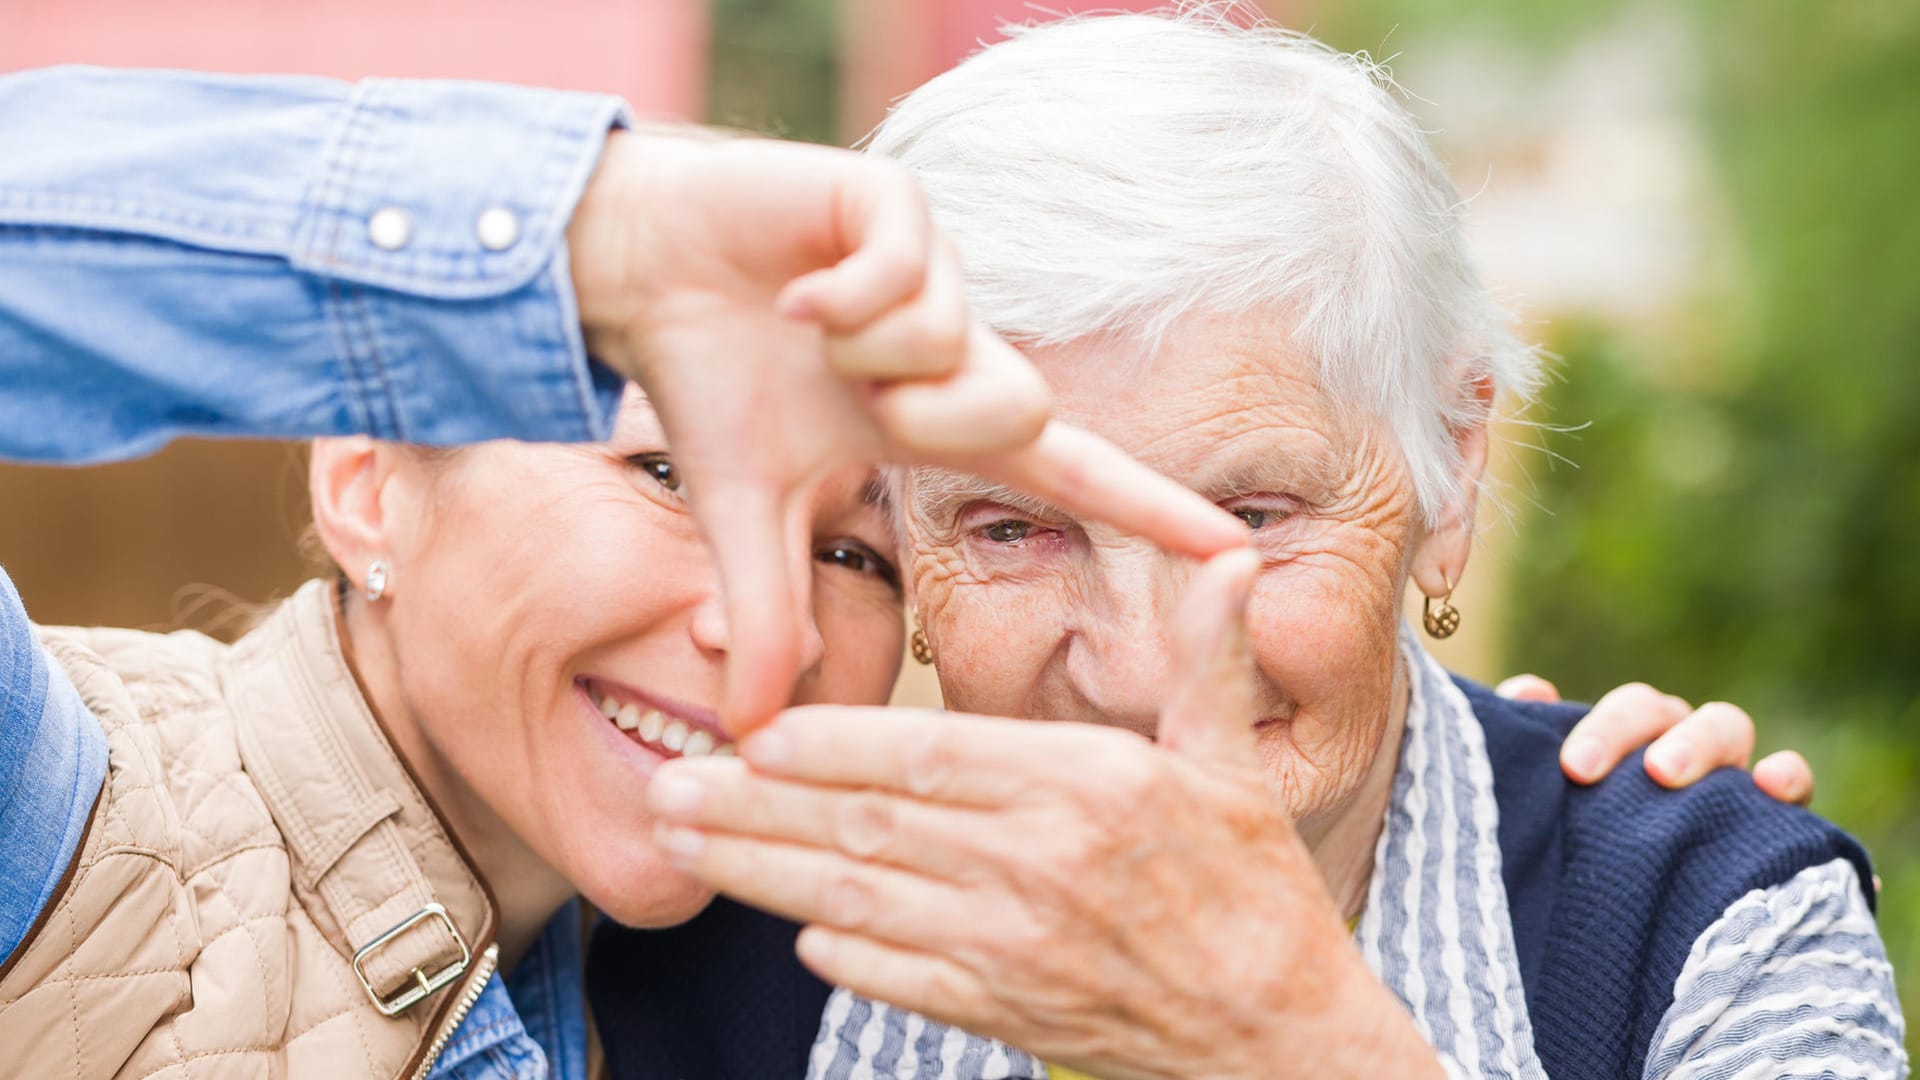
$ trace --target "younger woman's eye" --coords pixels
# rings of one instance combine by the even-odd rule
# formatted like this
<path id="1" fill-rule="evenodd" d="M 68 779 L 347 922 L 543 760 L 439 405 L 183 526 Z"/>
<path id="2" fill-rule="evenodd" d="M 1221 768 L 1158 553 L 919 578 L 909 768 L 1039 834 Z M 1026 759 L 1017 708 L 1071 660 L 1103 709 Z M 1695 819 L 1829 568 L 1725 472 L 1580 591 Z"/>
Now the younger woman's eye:
<path id="1" fill-rule="evenodd" d="M 669 455 L 662 453 L 644 453 L 628 456 L 627 461 L 646 473 L 663 488 L 670 492 L 678 492 L 681 485 L 681 479 Z"/>
<path id="2" fill-rule="evenodd" d="M 892 563 L 864 544 L 853 541 L 838 541 L 825 546 L 816 555 L 817 562 L 838 566 L 856 573 L 875 577 L 896 590 L 900 588 L 899 572 Z"/>

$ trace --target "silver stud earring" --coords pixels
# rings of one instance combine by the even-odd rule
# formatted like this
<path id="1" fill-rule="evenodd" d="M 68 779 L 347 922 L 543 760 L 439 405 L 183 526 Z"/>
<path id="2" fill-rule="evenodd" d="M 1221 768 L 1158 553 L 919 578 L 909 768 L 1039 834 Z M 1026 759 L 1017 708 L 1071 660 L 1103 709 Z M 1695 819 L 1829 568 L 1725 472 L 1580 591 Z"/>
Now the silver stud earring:
<path id="1" fill-rule="evenodd" d="M 389 572 L 388 564 L 383 560 L 375 560 L 369 566 L 366 575 L 364 590 L 365 599 L 369 602 L 378 602 L 385 594 L 388 586 Z"/>

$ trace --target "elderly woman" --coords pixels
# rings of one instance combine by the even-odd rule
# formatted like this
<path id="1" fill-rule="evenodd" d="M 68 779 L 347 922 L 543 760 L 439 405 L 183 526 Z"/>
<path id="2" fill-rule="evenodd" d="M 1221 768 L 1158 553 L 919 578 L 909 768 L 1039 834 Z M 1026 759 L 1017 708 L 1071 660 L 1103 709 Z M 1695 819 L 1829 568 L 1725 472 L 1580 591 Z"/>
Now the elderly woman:
<path id="1" fill-rule="evenodd" d="M 721 890 L 809 922 L 798 952 L 841 992 L 814 1048 L 817 1077 L 1037 1077 L 1046 1059 L 1109 1077 L 1899 1075 L 1903 1023 L 1873 916 L 1867 856 L 1839 831 L 1724 774 L 1672 795 L 1630 769 L 1587 791 L 1566 786 L 1554 750 L 1579 709 L 1513 706 L 1439 668 L 1400 619 L 1407 585 L 1426 595 L 1426 631 L 1444 637 L 1461 618 L 1448 599 L 1466 572 L 1495 399 L 1528 397 L 1539 377 L 1537 354 L 1515 340 L 1467 261 L 1453 191 L 1418 130 L 1370 64 L 1269 26 L 1245 28 L 1208 13 L 1075 19 L 1021 31 L 905 98 L 873 138 L 872 151 L 906 163 L 964 254 L 975 311 L 1026 350 L 1052 385 L 1057 409 L 1236 514 L 1257 555 L 1226 554 L 1197 569 L 1095 521 L 944 469 L 913 469 L 900 486 L 912 601 L 947 702 L 962 715 L 799 709 L 743 740 L 741 762 L 678 762 L 657 774 L 648 796 L 675 862 Z"/>

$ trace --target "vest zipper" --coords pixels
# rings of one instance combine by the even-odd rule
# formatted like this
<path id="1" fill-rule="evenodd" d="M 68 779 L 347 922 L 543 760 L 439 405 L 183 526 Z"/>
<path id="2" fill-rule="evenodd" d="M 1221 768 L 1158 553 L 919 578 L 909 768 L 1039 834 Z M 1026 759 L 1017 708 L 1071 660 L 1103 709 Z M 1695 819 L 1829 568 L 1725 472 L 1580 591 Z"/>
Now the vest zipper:
<path id="1" fill-rule="evenodd" d="M 466 987 L 442 1028 L 431 1044 L 418 1069 L 413 1075 L 413 1080 L 423 1080 L 430 1073 L 442 1051 L 463 1022 L 490 980 L 497 965 L 499 948 L 496 942 L 490 945 L 478 955 Z"/>

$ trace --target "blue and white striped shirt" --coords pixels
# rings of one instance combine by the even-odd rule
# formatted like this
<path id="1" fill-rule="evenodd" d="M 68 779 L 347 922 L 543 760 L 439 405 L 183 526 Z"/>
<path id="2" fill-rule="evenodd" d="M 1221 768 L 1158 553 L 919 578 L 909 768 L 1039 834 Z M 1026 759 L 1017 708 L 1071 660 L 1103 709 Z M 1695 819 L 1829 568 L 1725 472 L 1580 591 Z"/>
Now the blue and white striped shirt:
<path id="1" fill-rule="evenodd" d="M 1546 1077 L 1534 1049 L 1501 867 L 1492 773 L 1480 724 L 1461 691 L 1403 627 L 1402 648 L 1413 690 L 1390 805 L 1356 939 L 1370 968 L 1400 998 L 1452 1077 Z M 1744 895 L 1696 940 L 1645 1062 L 1643 1077 L 1905 1077 L 1904 1023 L 1889 963 L 1852 864 L 1840 859 L 1804 870 L 1786 883 Z M 1043 1080 L 1046 1068 L 1033 1055 L 840 990 L 831 997 L 810 1059 L 809 1076 L 820 1080 Z"/>

